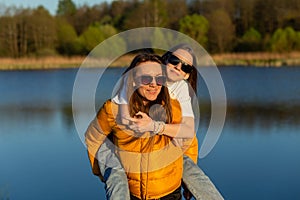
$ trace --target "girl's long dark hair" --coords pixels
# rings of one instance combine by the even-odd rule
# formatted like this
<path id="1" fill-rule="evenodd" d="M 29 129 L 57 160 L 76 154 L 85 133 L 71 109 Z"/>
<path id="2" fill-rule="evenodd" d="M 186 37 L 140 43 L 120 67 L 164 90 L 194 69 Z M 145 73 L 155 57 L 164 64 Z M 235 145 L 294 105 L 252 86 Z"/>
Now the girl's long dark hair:
<path id="1" fill-rule="evenodd" d="M 169 94 L 168 89 L 165 85 L 162 85 L 161 91 L 157 97 L 157 99 L 153 101 L 149 101 L 146 105 L 144 104 L 145 98 L 141 96 L 133 85 L 134 80 L 135 76 L 135 67 L 144 62 L 155 62 L 161 64 L 162 68 L 163 75 L 165 75 L 165 71 L 161 57 L 155 54 L 143 53 L 144 54 L 139 54 L 134 58 L 129 67 L 125 70 L 124 74 L 128 73 L 127 85 L 128 89 L 127 92 L 127 99 L 129 99 L 128 106 L 131 117 L 135 117 L 133 116 L 140 111 L 146 113 L 154 120 L 165 121 L 163 122 L 170 123 L 172 120 L 172 112 L 170 98 Z"/>
<path id="2" fill-rule="evenodd" d="M 187 44 L 183 44 L 185 43 L 181 44 L 180 44 L 173 47 L 162 56 L 162 58 L 164 62 L 164 64 L 167 64 L 167 59 L 168 61 L 169 56 L 171 56 L 173 52 L 179 49 L 182 49 L 188 52 L 192 56 L 193 60 L 193 68 L 194 68 L 190 74 L 189 78 L 187 80 L 189 83 L 191 87 L 190 88 L 190 92 L 189 90 L 190 96 L 193 96 L 195 94 L 197 94 L 197 77 L 198 73 L 196 68 L 197 66 L 197 62 L 195 54 L 192 48 Z"/>

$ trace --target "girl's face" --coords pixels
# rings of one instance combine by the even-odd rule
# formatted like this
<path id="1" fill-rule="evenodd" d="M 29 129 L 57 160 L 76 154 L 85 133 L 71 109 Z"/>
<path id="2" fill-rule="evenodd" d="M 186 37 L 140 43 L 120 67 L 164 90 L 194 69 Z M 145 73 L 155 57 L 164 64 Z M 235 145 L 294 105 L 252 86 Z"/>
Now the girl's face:
<path id="1" fill-rule="evenodd" d="M 193 58 L 191 54 L 187 51 L 182 49 L 177 49 L 179 50 L 174 51 L 167 61 L 167 71 L 168 81 L 173 82 L 179 81 L 184 79 L 188 79 L 190 73 L 188 73 L 192 68 L 193 62 Z"/>
<path id="2" fill-rule="evenodd" d="M 161 90 L 162 86 L 165 82 L 166 79 L 162 72 L 162 67 L 159 63 L 150 61 L 145 62 L 139 64 L 139 65 L 134 68 L 135 72 L 135 78 L 134 76 L 135 84 L 138 87 L 137 92 L 146 99 L 150 101 L 152 101 L 156 100 Z"/>

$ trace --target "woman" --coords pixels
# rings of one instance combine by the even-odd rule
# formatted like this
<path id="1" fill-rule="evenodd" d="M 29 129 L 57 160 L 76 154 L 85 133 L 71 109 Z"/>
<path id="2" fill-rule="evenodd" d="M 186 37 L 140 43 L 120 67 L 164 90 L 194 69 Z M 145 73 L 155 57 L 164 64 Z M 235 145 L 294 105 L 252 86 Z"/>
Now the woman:
<path id="1" fill-rule="evenodd" d="M 181 183 L 183 161 L 181 148 L 173 145 L 171 137 L 163 135 L 165 124 L 181 122 L 181 112 L 179 103 L 169 97 L 168 89 L 164 86 L 165 80 L 164 72 L 162 69 L 162 62 L 159 56 L 146 54 L 142 54 L 135 57 L 130 66 L 126 71 L 129 73 L 127 81 L 127 85 L 128 91 L 133 91 L 129 98 L 128 107 L 131 118 L 139 117 L 139 112 L 145 113 L 158 122 L 152 131 L 142 132 L 144 133 L 134 131 L 124 125 L 117 124 L 117 117 L 119 106 L 111 101 L 107 101 L 99 111 L 95 120 L 89 127 L 86 133 L 86 142 L 89 153 L 90 159 L 94 173 L 101 175 L 104 180 L 106 171 L 102 172 L 98 167 L 98 163 L 95 159 L 97 152 L 108 136 L 112 136 L 113 143 L 116 145 L 115 151 L 118 156 L 127 176 L 130 194 L 130 199 L 181 199 L 180 187 Z M 192 152 L 196 153 L 198 149 L 194 148 Z"/>

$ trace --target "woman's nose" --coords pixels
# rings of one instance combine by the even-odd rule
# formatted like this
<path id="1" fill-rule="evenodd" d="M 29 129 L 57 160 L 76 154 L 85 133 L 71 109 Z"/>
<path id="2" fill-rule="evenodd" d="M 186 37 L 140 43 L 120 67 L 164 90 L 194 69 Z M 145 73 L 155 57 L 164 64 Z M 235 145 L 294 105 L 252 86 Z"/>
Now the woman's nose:
<path id="1" fill-rule="evenodd" d="M 152 86 L 156 86 L 157 84 L 155 79 L 154 77 L 149 85 Z"/>

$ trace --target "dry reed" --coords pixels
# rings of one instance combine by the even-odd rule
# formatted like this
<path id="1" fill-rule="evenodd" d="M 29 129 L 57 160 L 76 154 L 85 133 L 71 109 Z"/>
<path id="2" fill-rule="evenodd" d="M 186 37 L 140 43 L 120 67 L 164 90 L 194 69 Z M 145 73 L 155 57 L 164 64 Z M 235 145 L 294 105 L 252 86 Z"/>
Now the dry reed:
<path id="1" fill-rule="evenodd" d="M 218 66 L 237 65 L 237 66 L 241 65 L 245 66 L 249 65 L 254 66 L 281 66 L 285 65 L 292 66 L 296 65 L 300 66 L 300 52 L 281 53 L 257 52 L 251 53 L 234 53 L 216 54 L 211 56 L 213 60 Z M 19 70 L 52 69 L 79 68 L 86 57 L 81 56 L 73 57 L 65 57 L 58 56 L 54 57 L 30 58 L 20 58 L 16 59 L 12 58 L 0 58 L 0 70 Z M 118 66 L 121 67 L 128 66 L 133 58 L 134 55 L 124 55 L 117 59 L 112 62 L 109 66 L 112 67 Z M 107 67 L 100 64 L 96 67 Z"/>

